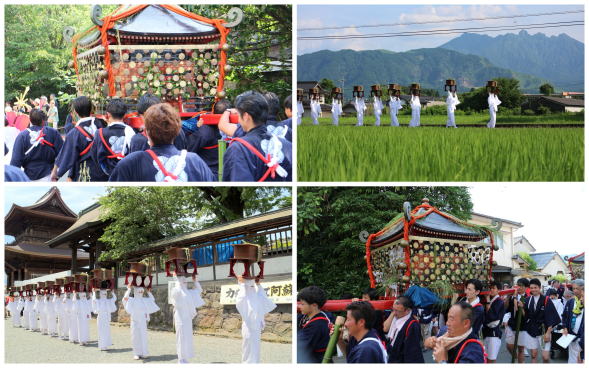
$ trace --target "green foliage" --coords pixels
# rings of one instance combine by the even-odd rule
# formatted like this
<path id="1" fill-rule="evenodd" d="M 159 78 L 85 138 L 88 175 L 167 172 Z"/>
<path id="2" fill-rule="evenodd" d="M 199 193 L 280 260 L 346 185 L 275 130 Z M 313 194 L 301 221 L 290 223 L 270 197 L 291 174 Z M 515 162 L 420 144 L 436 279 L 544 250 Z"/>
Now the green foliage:
<path id="1" fill-rule="evenodd" d="M 551 278 L 560 282 L 560 283 L 564 283 L 566 281 L 570 281 L 570 279 L 565 276 L 567 275 L 561 274 L 557 274 L 555 275 Z"/>
<path id="2" fill-rule="evenodd" d="M 323 78 L 319 83 L 321 87 L 326 95 L 329 95 L 334 87 L 336 87 L 336 86 L 332 80 Z"/>
<path id="3" fill-rule="evenodd" d="M 226 222 L 278 208 L 289 207 L 291 203 L 291 188 L 267 187 L 150 187 L 109 187 L 105 196 L 99 199 L 105 210 L 103 220 L 110 221 L 101 239 L 108 247 L 101 255 L 100 260 L 117 260 L 123 258 L 128 253 L 138 249 L 153 241 L 194 230 L 202 227 Z"/>
<path id="4" fill-rule="evenodd" d="M 499 107 L 499 114 L 505 109 L 519 109 L 524 99 L 524 97 L 519 88 L 519 82 L 517 79 L 507 78 L 494 78 L 498 83 L 500 91 L 498 96 L 502 103 Z M 468 109 L 479 111 L 488 110 L 488 93 L 484 87 L 478 88 L 473 91 L 461 94 L 461 103 L 456 107 L 463 110 Z"/>
<path id="5" fill-rule="evenodd" d="M 338 298 L 345 293 L 351 293 L 360 297 L 361 291 L 369 285 L 365 260 L 365 236 L 370 233 L 375 233 L 387 224 L 390 220 L 401 212 L 404 201 L 410 201 L 413 206 L 420 204 L 423 197 L 429 198 L 431 204 L 464 219 L 469 218 L 473 207 L 466 187 L 300 187 L 298 194 L 297 216 L 298 242 L 297 260 L 298 264 L 298 289 L 315 284 L 325 289 L 330 298 Z"/>
<path id="6" fill-rule="evenodd" d="M 534 111 L 530 109 L 526 109 L 522 111 L 522 115 L 525 115 L 530 116 L 535 115 Z"/>
<path id="7" fill-rule="evenodd" d="M 521 251 L 523 252 L 518 252 L 518 254 L 522 259 L 528 263 L 528 265 L 527 269 L 531 271 L 536 271 L 537 269 L 537 265 L 536 261 L 533 260 L 529 253 L 525 252 Z"/>
<path id="8" fill-rule="evenodd" d="M 584 129 L 572 128 L 542 128 L 490 129 L 463 127 L 458 120 L 459 129 L 389 127 L 317 126 L 302 125 L 298 127 L 298 173 L 300 181 L 520 181 L 573 181 L 584 180 Z M 437 116 L 439 120 L 445 121 L 445 117 Z M 524 121 L 529 117 L 517 116 Z"/>
<path id="9" fill-rule="evenodd" d="M 551 111 L 549 107 L 545 106 L 539 106 L 537 112 L 541 115 L 547 115 L 551 114 Z"/>
<path id="10" fill-rule="evenodd" d="M 554 94 L 554 88 L 551 84 L 547 83 L 545 83 L 539 87 L 539 92 L 547 96 L 550 96 L 553 92 Z"/>

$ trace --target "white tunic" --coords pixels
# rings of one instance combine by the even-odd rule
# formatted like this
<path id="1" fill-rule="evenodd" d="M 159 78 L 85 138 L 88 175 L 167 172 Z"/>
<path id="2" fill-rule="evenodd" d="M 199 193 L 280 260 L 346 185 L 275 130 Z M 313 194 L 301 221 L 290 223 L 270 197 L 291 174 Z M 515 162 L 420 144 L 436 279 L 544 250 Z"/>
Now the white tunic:
<path id="1" fill-rule="evenodd" d="M 193 289 L 188 289 L 186 283 L 186 277 L 179 276 L 175 287 L 171 290 L 171 301 L 174 308 L 174 323 L 176 334 L 176 342 L 178 361 L 187 361 L 195 356 L 193 338 L 193 320 L 197 314 L 196 309 L 206 304 L 201 297 L 202 288 L 199 282 L 195 281 Z"/>
<path id="2" fill-rule="evenodd" d="M 51 335 L 56 334 L 57 330 L 57 322 L 56 317 L 57 319 L 54 300 L 56 296 L 51 295 L 46 297 L 45 304 L 45 309 L 47 328 L 47 332 Z"/>
<path id="3" fill-rule="evenodd" d="M 149 320 L 149 314 L 156 313 L 160 309 L 155 303 L 153 295 L 148 291 L 148 297 L 143 297 L 143 288 L 135 288 L 135 296 L 131 297 L 130 294 L 130 289 L 127 290 L 123 299 L 123 305 L 126 311 L 131 317 L 131 325 L 130 323 L 132 344 L 134 355 L 141 357 L 144 357 L 148 355 L 147 331 L 147 324 Z"/>
<path id="4" fill-rule="evenodd" d="M 488 101 L 489 109 L 490 119 L 487 125 L 488 128 L 494 128 L 496 124 L 496 112 L 498 111 L 498 107 L 501 103 L 501 102 L 495 94 L 491 93 L 489 93 Z"/>
<path id="5" fill-rule="evenodd" d="M 100 298 L 96 298 L 96 294 L 92 293 L 92 312 L 97 315 L 98 345 L 98 349 L 106 349 L 112 345 L 111 331 L 110 330 L 111 314 L 117 312 L 116 300 L 116 296 L 113 291 L 113 297 L 107 299 L 107 292 L 100 290 Z"/>
<path id="6" fill-rule="evenodd" d="M 353 104 L 356 110 L 357 114 L 357 122 L 356 126 L 362 126 L 363 124 L 364 111 L 367 109 L 365 102 L 363 98 L 356 97 L 354 100 Z"/>
<path id="7" fill-rule="evenodd" d="M 421 105 L 420 101 L 419 96 L 413 96 L 412 94 L 411 101 L 412 117 L 410 122 L 409 125 L 411 127 L 416 127 L 420 126 L 420 115 Z"/>
<path id="8" fill-rule="evenodd" d="M 35 308 L 39 318 L 39 328 L 41 332 L 41 333 L 46 334 L 47 332 L 47 321 L 46 316 L 45 301 L 45 297 L 41 295 L 40 294 L 37 298 L 36 303 L 36 308 Z"/>
<path id="9" fill-rule="evenodd" d="M 313 121 L 313 125 L 319 125 L 318 119 L 321 113 L 321 109 L 320 102 L 317 100 L 311 100 L 310 103 L 311 113 L 311 117 Z"/>
<path id="10" fill-rule="evenodd" d="M 389 105 L 391 120 L 391 126 L 399 126 L 399 122 L 397 118 L 397 116 L 398 110 L 402 109 L 402 105 L 400 100 L 398 97 L 394 97 L 390 97 Z"/>
<path id="11" fill-rule="evenodd" d="M 342 109 L 341 102 L 337 99 L 333 99 L 332 102 L 332 110 L 331 108 L 332 116 L 332 124 L 336 126 L 340 125 L 339 124 L 339 116 L 342 115 Z"/>
<path id="12" fill-rule="evenodd" d="M 71 343 L 77 341 L 78 335 L 78 330 L 77 313 L 73 310 L 74 306 L 73 297 L 70 293 L 70 297 L 66 300 L 65 306 L 68 318 L 68 339 Z"/>
<path id="13" fill-rule="evenodd" d="M 91 302 L 87 299 L 86 295 L 79 295 L 79 299 L 75 297 L 72 302 L 72 312 L 75 316 L 77 325 L 77 335 L 76 340 L 80 343 L 87 343 L 89 339 L 89 324 L 91 317 Z"/>
<path id="14" fill-rule="evenodd" d="M 34 302 L 28 296 L 25 300 L 24 304 L 23 313 L 23 324 L 26 323 L 25 329 L 26 328 L 30 330 L 34 330 L 36 327 L 36 315 L 35 315 L 33 310 Z M 33 315 L 35 318 L 34 322 L 33 320 Z"/>
<path id="15" fill-rule="evenodd" d="M 58 333 L 61 338 L 64 339 L 68 337 L 69 329 L 69 319 L 68 312 L 66 308 L 67 304 L 67 296 L 64 292 L 57 300 L 56 305 L 56 312 L 58 320 Z"/>
<path id="16" fill-rule="evenodd" d="M 380 126 L 380 118 L 382 114 L 383 105 L 381 100 L 380 97 L 374 97 L 373 106 L 375 118 L 375 126 Z"/>
<path id="17" fill-rule="evenodd" d="M 265 291 L 261 285 L 255 283 L 254 280 L 245 280 L 245 283 L 240 283 L 236 303 L 236 307 L 242 318 L 242 363 L 260 363 L 260 353 L 261 333 L 265 325 L 264 316 L 277 307 L 267 296 Z"/>
<path id="18" fill-rule="evenodd" d="M 302 101 L 297 101 L 297 125 L 300 125 L 302 122 L 302 118 L 304 111 Z"/>
<path id="19" fill-rule="evenodd" d="M 457 95 L 453 94 L 452 92 L 448 91 L 448 96 L 446 101 L 447 107 L 447 114 L 448 116 L 447 123 L 446 127 L 452 127 L 456 128 L 455 120 L 455 116 L 454 113 L 456 109 L 456 105 L 460 104 L 460 100 L 459 102 Z"/>
<path id="20" fill-rule="evenodd" d="M 11 300 L 10 300 L 7 307 L 11 315 L 12 322 L 14 327 L 20 327 L 20 314 L 18 310 L 18 302 L 17 298 L 19 297 L 15 297 Z"/>

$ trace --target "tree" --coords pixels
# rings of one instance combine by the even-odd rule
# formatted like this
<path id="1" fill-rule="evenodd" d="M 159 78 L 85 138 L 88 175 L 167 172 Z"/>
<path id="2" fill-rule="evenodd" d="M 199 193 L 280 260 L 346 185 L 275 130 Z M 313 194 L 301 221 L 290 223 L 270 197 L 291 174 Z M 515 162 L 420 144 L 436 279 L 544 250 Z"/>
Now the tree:
<path id="1" fill-rule="evenodd" d="M 519 82 L 517 79 L 509 78 L 495 78 L 498 84 L 499 90 L 498 96 L 502 103 L 499 108 L 507 108 L 509 109 L 520 108 L 524 98 L 519 88 Z M 481 87 L 476 89 L 473 91 L 462 94 L 461 104 L 456 107 L 463 110 L 469 110 L 482 111 L 488 109 L 488 93 L 485 87 Z"/>
<path id="2" fill-rule="evenodd" d="M 554 88 L 551 84 L 547 83 L 544 84 L 539 87 L 539 89 L 540 93 L 546 95 L 546 96 L 550 96 L 553 92 L 554 94 Z"/>
<path id="3" fill-rule="evenodd" d="M 110 187 L 105 195 L 99 201 L 105 209 L 102 220 L 109 222 L 100 240 L 108 246 L 100 257 L 101 261 L 122 259 L 128 253 L 141 248 L 151 242 L 215 224 L 227 222 L 257 213 L 266 212 L 273 209 L 291 206 L 290 188 L 268 187 L 143 187 Z"/>
<path id="4" fill-rule="evenodd" d="M 330 298 L 339 298 L 347 292 L 359 296 L 362 290 L 370 285 L 364 257 L 365 251 L 365 243 L 367 235 L 379 231 L 402 210 L 403 202 L 410 201 L 413 207 L 419 204 L 424 197 L 429 198 L 431 204 L 462 219 L 468 219 L 472 210 L 470 195 L 466 187 L 299 187 L 297 217 L 298 239 L 297 261 L 298 265 L 298 288 L 316 284 L 325 289 Z"/>
<path id="5" fill-rule="evenodd" d="M 325 94 L 329 95 L 334 87 L 336 87 L 336 86 L 333 81 L 329 79 L 323 78 L 319 83 Z"/>
<path id="6" fill-rule="evenodd" d="M 531 257 L 529 253 L 525 252 L 519 252 L 518 254 L 528 265 L 527 269 L 530 271 L 536 271 L 537 269 L 537 264 L 535 260 Z"/>

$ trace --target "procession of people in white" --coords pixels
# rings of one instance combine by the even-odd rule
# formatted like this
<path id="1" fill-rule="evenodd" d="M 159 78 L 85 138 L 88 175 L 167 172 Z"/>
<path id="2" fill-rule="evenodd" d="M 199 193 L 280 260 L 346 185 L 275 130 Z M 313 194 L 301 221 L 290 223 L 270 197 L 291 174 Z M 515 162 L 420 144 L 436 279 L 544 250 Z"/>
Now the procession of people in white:
<path id="1" fill-rule="evenodd" d="M 22 327 L 29 331 L 38 332 L 83 346 L 89 343 L 91 314 L 97 315 L 98 348 L 103 351 L 108 350 L 113 344 L 110 325 L 112 314 L 118 311 L 115 292 L 105 289 L 92 289 L 92 293 L 63 291 L 59 294 L 21 296 L 16 292 L 6 305 L 13 327 Z M 242 327 L 242 363 L 259 363 L 261 338 L 265 315 L 277 307 L 270 299 L 257 280 L 248 280 L 238 277 L 240 289 L 237 296 L 236 307 L 243 320 Z M 195 274 L 192 278 L 192 288 L 186 277 L 174 275 L 175 285 L 171 292 L 170 302 L 173 307 L 173 323 L 175 328 L 178 363 L 188 363 L 195 355 L 193 339 L 193 321 L 197 314 L 197 309 L 206 304 L 201 296 L 202 288 Z M 131 342 L 134 359 L 138 360 L 148 357 L 148 323 L 152 314 L 160 310 L 150 289 L 128 285 L 122 301 L 123 308 L 130 316 Z"/>

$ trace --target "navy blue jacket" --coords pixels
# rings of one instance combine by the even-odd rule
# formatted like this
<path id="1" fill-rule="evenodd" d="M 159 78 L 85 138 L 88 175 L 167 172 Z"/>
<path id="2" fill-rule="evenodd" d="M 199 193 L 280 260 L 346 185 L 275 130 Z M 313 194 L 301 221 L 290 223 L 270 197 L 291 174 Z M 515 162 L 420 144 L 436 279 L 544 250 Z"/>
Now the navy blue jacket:
<path id="1" fill-rule="evenodd" d="M 219 162 L 218 142 L 221 138 L 218 127 L 214 125 L 202 125 L 197 131 L 187 137 L 186 145 L 189 152 L 193 152 L 199 155 L 209 167 L 215 176 L 218 176 Z"/>
<path id="2" fill-rule="evenodd" d="M 57 174 L 60 178 L 69 171 L 68 177 L 74 181 L 78 181 L 81 167 L 85 167 L 89 170 L 90 181 L 95 182 L 108 180 L 108 176 L 100 169 L 92 159 L 92 148 L 87 150 L 89 144 L 92 144 L 94 137 L 90 128 L 91 122 L 91 118 L 85 118 L 84 121 L 79 122 L 78 126 L 85 131 L 88 137 L 82 133 L 76 128 L 72 129 L 67 133 L 63 147 L 59 155 L 56 160 L 56 164 L 59 168 Z M 94 123 L 97 128 L 105 127 L 104 121 L 100 119 L 95 119 Z M 84 155 L 79 155 L 85 151 Z"/>
<path id="3" fill-rule="evenodd" d="M 285 137 L 288 141 L 292 142 L 292 118 L 287 118 L 279 123 L 278 125 L 281 126 L 286 126 L 288 129 L 287 133 Z"/>
<path id="4" fill-rule="evenodd" d="M 26 182 L 30 181 L 29 179 L 23 171 L 19 168 L 9 165 L 5 165 L 4 169 L 5 173 L 5 182 Z"/>
<path id="5" fill-rule="evenodd" d="M 478 343 L 473 341 L 465 345 L 467 340 L 474 339 L 478 341 L 478 335 L 474 333 L 474 329 L 473 332 L 464 340 L 456 346 L 448 351 L 448 363 L 485 363 L 484 352 L 483 348 Z M 457 355 L 464 344 L 464 348 L 460 354 L 460 356 Z"/>
<path id="6" fill-rule="evenodd" d="M 56 129 L 49 127 L 44 127 L 31 125 L 28 129 L 21 131 L 17 136 L 14 143 L 12 156 L 10 165 L 20 168 L 22 167 L 25 173 L 30 180 L 37 180 L 47 176 L 51 173 L 57 157 L 62 149 L 63 143 L 63 139 Z M 42 130 L 43 138 L 41 138 L 48 143 L 40 143 L 30 151 L 29 150 L 32 146 L 29 129 L 34 132 L 38 132 Z"/>
<path id="7" fill-rule="evenodd" d="M 143 132 L 135 134 L 131 140 L 130 147 L 130 152 L 144 151 L 150 148 L 147 137 L 144 131 Z M 177 137 L 175 138 L 174 143 L 175 147 L 179 150 L 182 150 L 187 148 L 186 140 L 186 136 L 183 130 L 181 129 Z"/>
<path id="8" fill-rule="evenodd" d="M 329 326 L 330 322 L 328 316 L 323 312 L 321 312 L 313 317 L 311 320 L 299 319 L 297 331 L 297 362 L 302 363 L 321 363 L 330 338 L 329 334 L 330 330 Z"/>
<path id="9" fill-rule="evenodd" d="M 152 182 L 162 180 L 163 176 L 160 172 L 157 164 L 146 151 L 134 152 L 124 158 L 117 164 L 110 177 L 109 181 Z M 179 177 L 179 181 L 199 182 L 215 180 L 209 168 L 199 156 L 194 153 L 188 152 L 186 157 L 185 166 Z M 157 155 L 164 166 L 169 158 L 180 155 L 180 152 L 174 145 L 156 145 L 150 149 Z"/>
<path id="10" fill-rule="evenodd" d="M 119 123 L 117 124 L 110 125 L 100 130 L 100 129 L 95 133 L 94 142 L 95 142 L 92 148 L 92 158 L 97 166 L 107 175 L 110 176 L 116 165 L 120 162 L 121 158 L 111 157 L 113 153 L 118 154 L 127 154 L 130 152 L 129 148 L 125 144 L 125 129 L 129 128 L 123 123 Z M 103 141 L 100 136 L 101 131 L 106 144 Z"/>
<path id="11" fill-rule="evenodd" d="M 511 294 L 509 297 L 508 307 L 506 311 L 504 312 L 509 313 L 507 312 L 511 313 L 508 322 L 508 326 L 513 330 L 511 331 L 516 331 L 516 318 L 517 316 L 515 310 L 516 312 L 515 305 L 515 298 Z M 522 319 L 520 323 L 520 330 L 521 330 L 525 318 L 522 317 Z M 521 297 L 523 302 L 525 299 L 525 294 L 524 293 Z"/>
<path id="12" fill-rule="evenodd" d="M 553 327 L 559 324 L 561 320 L 554 305 L 551 301 L 550 298 L 541 294 L 538 299 L 538 301 L 532 310 L 531 305 L 533 302 L 533 296 L 530 296 L 524 303 L 524 318 L 523 328 L 530 336 L 535 337 L 543 334 L 548 327 Z"/>
<path id="13" fill-rule="evenodd" d="M 569 334 L 574 334 L 573 331 L 574 326 L 572 321 L 574 316 L 573 311 L 575 298 L 570 298 L 572 299 L 568 300 L 564 308 L 562 318 L 562 324 L 565 329 L 566 327 Z M 581 323 L 577 336 L 580 340 L 581 347 L 584 347 L 584 312 Z"/>
<path id="14" fill-rule="evenodd" d="M 501 338 L 502 336 L 501 326 L 505 312 L 505 307 L 503 299 L 499 297 L 494 300 L 489 309 L 485 312 L 484 317 L 484 324 L 482 330 L 483 338 L 490 337 L 496 337 Z M 487 325 L 496 321 L 500 321 L 495 328 L 488 327 Z"/>
<path id="15" fill-rule="evenodd" d="M 347 363 L 386 363 L 383 358 L 382 349 L 376 344 L 381 344 L 381 342 L 369 341 L 362 343 L 366 338 L 374 338 L 379 339 L 376 331 L 372 329 L 364 336 L 362 340 L 358 341 L 353 337 L 350 336 L 350 338 L 347 349 L 347 358 L 346 356 Z"/>
<path id="16" fill-rule="evenodd" d="M 389 343 L 388 354 L 388 363 L 424 363 L 424 359 L 420 344 L 422 339 L 420 325 L 418 321 L 412 317 L 410 317 L 398 332 L 393 345 Z"/>
<path id="17" fill-rule="evenodd" d="M 250 182 L 259 180 L 264 176 L 268 169 L 267 165 L 256 155 L 240 142 L 232 141 L 227 149 L 224 156 L 223 181 L 245 181 Z M 286 171 L 289 174 L 284 178 L 276 174 L 275 178 L 268 176 L 267 181 L 292 181 L 292 144 L 285 139 L 281 139 L 282 147 L 282 151 L 284 158 L 280 164 Z M 262 149 L 262 141 L 272 138 L 267 132 L 265 125 L 260 125 L 250 130 L 246 135 L 241 138 L 258 150 L 263 155 L 265 155 Z"/>

